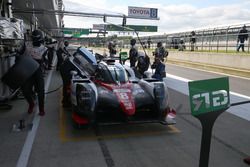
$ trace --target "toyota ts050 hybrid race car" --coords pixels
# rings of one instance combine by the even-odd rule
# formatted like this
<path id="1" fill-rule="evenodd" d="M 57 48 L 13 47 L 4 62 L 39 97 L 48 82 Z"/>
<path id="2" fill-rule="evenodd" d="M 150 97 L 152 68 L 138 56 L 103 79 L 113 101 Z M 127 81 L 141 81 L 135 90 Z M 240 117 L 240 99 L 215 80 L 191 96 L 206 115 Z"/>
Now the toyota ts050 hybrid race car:
<path id="1" fill-rule="evenodd" d="M 169 96 L 167 87 L 165 82 L 151 78 L 141 79 L 136 78 L 133 70 L 129 66 L 123 65 L 113 59 L 109 59 L 105 58 L 100 61 L 97 56 L 85 48 L 78 48 L 74 55 L 68 58 L 67 62 L 64 68 L 64 73 L 69 73 L 70 77 L 70 93 L 71 103 L 73 107 L 72 117 L 74 122 L 78 125 L 88 125 L 93 123 L 102 124 L 131 123 L 152 123 L 156 122 L 164 124 L 171 124 L 175 123 L 174 116 L 175 111 L 169 107 Z"/>

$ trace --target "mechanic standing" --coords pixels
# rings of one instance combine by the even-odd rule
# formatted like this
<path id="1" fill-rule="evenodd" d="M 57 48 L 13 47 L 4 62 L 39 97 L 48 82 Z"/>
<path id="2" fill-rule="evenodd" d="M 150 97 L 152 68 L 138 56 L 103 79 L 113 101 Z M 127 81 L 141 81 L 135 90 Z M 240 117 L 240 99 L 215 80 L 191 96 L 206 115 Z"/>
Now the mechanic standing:
<path id="1" fill-rule="evenodd" d="M 27 46 L 25 47 L 24 56 L 30 56 L 40 64 L 39 68 L 36 71 L 25 83 L 22 87 L 23 94 L 25 98 L 29 104 L 28 112 L 30 115 L 33 111 L 35 104 L 33 97 L 33 90 L 37 91 L 38 96 L 39 112 L 40 117 L 45 115 L 44 106 L 44 80 L 43 76 L 42 67 L 41 66 L 47 53 L 47 48 L 43 45 L 44 41 L 43 35 L 41 31 L 39 30 L 34 30 L 32 33 L 32 44 L 31 46 Z M 35 89 L 32 88 L 34 87 Z"/>
<path id="2" fill-rule="evenodd" d="M 116 54 L 117 53 L 116 48 L 116 44 L 112 41 L 110 41 L 108 45 L 109 53 L 110 53 L 110 57 L 114 57 Z"/>
<path id="3" fill-rule="evenodd" d="M 190 42 L 191 46 L 191 51 L 194 51 L 196 40 L 196 35 L 195 31 L 192 31 L 191 34 Z"/>
<path id="4" fill-rule="evenodd" d="M 64 41 L 64 43 L 62 39 L 58 44 L 58 47 L 56 53 L 58 61 L 57 60 L 57 65 L 56 70 L 58 71 L 60 70 L 60 66 L 61 66 L 64 60 L 64 54 L 67 55 L 68 55 L 68 53 L 67 49 L 66 49 L 69 44 L 68 41 Z"/>
<path id="5" fill-rule="evenodd" d="M 135 39 L 131 39 L 130 44 L 131 44 L 131 48 L 129 52 L 130 67 L 135 67 L 135 66 L 137 60 L 138 54 L 138 50 L 135 45 L 136 45 L 136 40 Z"/>
<path id="6" fill-rule="evenodd" d="M 60 73 L 63 83 L 63 95 L 62 104 L 64 108 L 71 107 L 70 90 L 71 76 L 70 72 L 73 70 L 75 70 L 74 66 L 72 64 L 69 59 L 70 55 L 67 50 L 67 47 L 65 47 L 64 50 L 64 51 L 68 53 L 66 54 L 69 55 L 65 58 L 60 67 Z M 66 41 L 64 42 L 66 42 L 65 46 L 69 46 L 68 45 L 68 42 Z"/>
<path id="7" fill-rule="evenodd" d="M 51 70 L 52 69 L 52 65 L 53 61 L 52 63 L 54 55 L 55 45 L 56 41 L 54 42 L 52 42 L 52 38 L 47 38 L 46 42 L 46 46 L 48 49 L 48 69 Z"/>
<path id="8" fill-rule="evenodd" d="M 245 24 L 239 32 L 237 43 L 239 43 L 237 48 L 237 52 L 239 52 L 240 48 L 242 48 L 242 52 L 245 52 L 244 47 L 244 42 L 247 41 L 248 37 L 248 29 L 247 31 Z"/>
<path id="9" fill-rule="evenodd" d="M 152 78 L 158 79 L 158 80 L 162 81 L 165 76 L 166 78 L 166 74 L 165 65 L 162 61 L 160 57 L 155 57 L 155 61 L 152 65 L 151 68 L 154 69 L 155 69 L 155 71 L 153 75 L 152 74 Z"/>
<path id="10" fill-rule="evenodd" d="M 163 62 L 165 57 L 166 58 L 168 55 L 168 51 L 163 47 L 162 42 L 158 42 L 157 44 L 157 48 L 156 48 L 154 53 L 155 55 L 155 57 L 159 57 Z"/>

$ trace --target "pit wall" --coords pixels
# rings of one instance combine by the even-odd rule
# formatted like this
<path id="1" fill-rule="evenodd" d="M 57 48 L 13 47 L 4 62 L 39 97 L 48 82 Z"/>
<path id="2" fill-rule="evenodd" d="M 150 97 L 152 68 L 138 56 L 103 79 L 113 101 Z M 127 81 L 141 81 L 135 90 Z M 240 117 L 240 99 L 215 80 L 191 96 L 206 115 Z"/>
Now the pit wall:
<path id="1" fill-rule="evenodd" d="M 245 70 L 250 70 L 250 56 L 245 54 L 246 55 L 240 54 L 232 54 L 218 53 L 214 53 L 194 52 L 182 52 L 180 51 L 176 52 L 172 51 L 174 52 L 170 52 L 168 58 L 170 59 L 174 59 L 184 61 L 192 62 L 197 63 L 208 64 L 217 66 L 221 66 L 225 67 L 234 68 Z"/>
<path id="2" fill-rule="evenodd" d="M 239 52 L 234 54 L 230 53 L 229 54 L 223 53 L 216 53 L 198 52 L 194 52 L 170 51 L 169 54 L 168 59 L 168 63 L 183 65 L 188 66 L 205 69 L 206 70 L 211 70 L 242 76 L 250 78 L 250 55 L 246 53 Z"/>

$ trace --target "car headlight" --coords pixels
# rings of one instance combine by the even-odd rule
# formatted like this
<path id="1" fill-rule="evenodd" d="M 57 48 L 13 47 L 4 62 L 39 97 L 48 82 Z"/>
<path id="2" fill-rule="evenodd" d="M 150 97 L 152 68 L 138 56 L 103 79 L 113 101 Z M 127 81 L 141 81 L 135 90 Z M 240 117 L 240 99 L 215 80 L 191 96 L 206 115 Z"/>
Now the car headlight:
<path id="1" fill-rule="evenodd" d="M 77 100 L 78 112 L 86 115 L 89 115 L 94 111 L 95 107 L 95 94 L 91 87 L 88 85 L 84 85 L 86 86 L 79 86 L 77 89 Z"/>

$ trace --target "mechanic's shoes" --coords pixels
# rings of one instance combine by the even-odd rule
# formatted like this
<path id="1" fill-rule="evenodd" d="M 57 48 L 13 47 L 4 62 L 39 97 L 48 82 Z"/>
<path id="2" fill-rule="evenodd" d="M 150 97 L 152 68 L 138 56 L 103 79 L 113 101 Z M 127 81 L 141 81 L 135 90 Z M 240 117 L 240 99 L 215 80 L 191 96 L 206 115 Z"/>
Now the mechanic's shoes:
<path id="1" fill-rule="evenodd" d="M 40 108 L 39 110 L 39 114 L 40 116 L 44 116 L 45 114 L 44 108 Z"/>
<path id="2" fill-rule="evenodd" d="M 33 112 L 35 104 L 34 102 L 33 102 L 29 104 L 28 113 L 29 114 L 31 114 Z"/>
<path id="3" fill-rule="evenodd" d="M 29 104 L 28 113 L 29 114 L 33 113 L 34 107 L 35 107 L 35 103 L 33 102 Z M 45 114 L 44 108 L 39 108 L 39 114 L 40 116 L 44 116 Z"/>
<path id="4" fill-rule="evenodd" d="M 244 158 L 244 162 L 249 165 L 250 165 L 250 157 L 246 157 L 248 158 Z"/>

